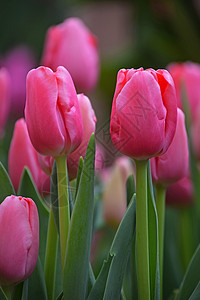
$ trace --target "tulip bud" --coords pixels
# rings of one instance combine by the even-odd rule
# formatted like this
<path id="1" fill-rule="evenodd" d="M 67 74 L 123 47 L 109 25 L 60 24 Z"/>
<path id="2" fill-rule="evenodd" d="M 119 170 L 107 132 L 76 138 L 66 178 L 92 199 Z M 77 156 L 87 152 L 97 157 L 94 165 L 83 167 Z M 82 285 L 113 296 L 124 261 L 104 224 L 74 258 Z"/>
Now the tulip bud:
<path id="1" fill-rule="evenodd" d="M 8 164 L 9 174 L 14 187 L 17 192 L 22 174 L 25 166 L 30 170 L 31 174 L 36 185 L 39 191 L 39 192 L 43 192 L 43 186 L 45 182 L 49 180 L 48 176 L 44 173 L 40 167 L 38 160 L 38 153 L 34 148 L 30 140 L 28 133 L 27 127 L 24 119 L 22 118 L 16 122 L 11 143 L 10 146 L 8 158 Z"/>
<path id="2" fill-rule="evenodd" d="M 3 135 L 4 130 L 4 126 L 8 116 L 10 105 L 10 76 L 8 72 L 5 68 L 1 68 L 0 71 L 0 137 L 4 136 Z"/>
<path id="3" fill-rule="evenodd" d="M 114 165 L 109 172 L 109 176 L 105 177 L 104 185 L 104 189 L 102 197 L 103 199 L 103 213 L 105 221 L 109 224 L 115 227 L 118 226 L 126 210 L 127 205 L 126 186 L 127 177 L 133 173 L 133 169 L 129 158 L 124 156 L 119 158 L 115 161 Z"/>
<path id="4" fill-rule="evenodd" d="M 186 63 L 173 63 L 171 64 L 167 67 L 174 81 L 177 97 L 177 103 L 178 107 L 183 108 L 184 105 L 182 97 L 183 88 L 185 89 L 191 112 L 192 116 L 192 118 L 195 118 L 196 114 L 196 110 L 199 104 L 200 100 L 200 90 L 199 86 L 200 78 L 200 65 L 196 63 L 188 62 L 184 62 Z"/>
<path id="5" fill-rule="evenodd" d="M 189 165 L 189 155 L 187 135 L 185 125 L 185 119 L 184 114 L 178 107 L 177 112 L 177 124 L 175 134 L 171 144 L 165 154 L 158 157 L 151 158 L 151 165 L 152 177 L 155 184 L 160 184 L 166 186 L 175 182 L 186 176 Z"/>
<path id="6" fill-rule="evenodd" d="M 96 122 L 96 117 L 94 111 L 90 102 L 89 98 L 82 94 L 79 94 L 78 97 L 79 104 L 81 112 L 83 123 L 83 138 L 81 143 L 77 149 L 68 156 L 67 161 L 69 180 L 76 178 L 77 174 L 78 166 L 81 155 L 84 159 L 86 152 L 86 151 L 91 134 L 95 132 Z"/>
<path id="7" fill-rule="evenodd" d="M 138 160 L 145 160 L 151 157 L 161 155 L 165 153 L 172 141 L 175 132 L 176 124 L 177 112 L 176 95 L 173 81 L 169 73 L 165 70 L 159 70 L 155 71 L 152 69 L 144 70 L 141 68 L 137 70 L 133 69 L 123 69 L 118 72 L 117 81 L 112 107 L 110 131 L 112 140 L 115 147 L 122 153 Z"/>
<path id="8" fill-rule="evenodd" d="M 98 78 L 99 68 L 99 57 L 97 47 L 97 43 L 96 39 L 80 19 L 76 18 L 69 18 L 63 23 L 59 25 L 49 28 L 46 38 L 43 56 L 42 60 L 42 64 L 50 68 L 55 71 L 57 67 L 61 65 L 67 68 L 71 75 L 76 87 L 79 92 L 84 92 L 92 90 L 95 86 Z"/>
<path id="9" fill-rule="evenodd" d="M 6 198 L 0 205 L 0 280 L 0 284 L 5 285 L 13 285 L 23 281 L 30 276 L 34 269 L 37 261 L 39 248 L 39 220 L 36 206 L 33 200 L 29 198 L 19 197 L 11 195 Z"/>
<path id="10" fill-rule="evenodd" d="M 83 125 L 78 101 L 74 85 L 69 72 L 63 67 L 58 67 L 55 73 L 50 69 L 45 67 L 40 67 L 30 71 L 27 76 L 27 95 L 25 111 L 25 117 L 31 141 L 36 150 L 41 154 L 53 157 L 68 154 L 76 149 L 80 144 L 82 140 L 83 130 Z"/>
<path id="11" fill-rule="evenodd" d="M 166 195 L 166 204 L 172 206 L 178 206 L 191 205 L 194 201 L 194 194 L 192 181 L 188 175 L 185 176 L 185 177 L 178 181 L 168 187 Z"/>

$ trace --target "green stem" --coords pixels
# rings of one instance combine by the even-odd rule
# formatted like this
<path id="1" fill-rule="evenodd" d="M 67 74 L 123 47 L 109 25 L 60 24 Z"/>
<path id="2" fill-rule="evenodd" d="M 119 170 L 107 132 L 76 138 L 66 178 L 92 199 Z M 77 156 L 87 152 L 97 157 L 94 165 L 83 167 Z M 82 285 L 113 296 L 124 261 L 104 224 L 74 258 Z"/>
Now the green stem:
<path id="1" fill-rule="evenodd" d="M 64 270 L 65 257 L 67 242 L 69 228 L 70 220 L 69 200 L 68 199 L 68 186 L 67 173 L 66 156 L 60 156 L 55 158 L 57 166 L 58 192 L 59 206 L 59 216 L 60 236 L 61 252 L 61 256 L 62 270 Z"/>
<path id="2" fill-rule="evenodd" d="M 156 205 L 158 217 L 158 222 L 159 242 L 159 259 L 160 279 L 160 299 L 162 300 L 163 288 L 163 264 L 164 244 L 164 234 L 165 214 L 165 206 L 166 188 L 164 187 L 159 185 L 157 186 L 156 187 Z"/>
<path id="3" fill-rule="evenodd" d="M 58 242 L 58 234 L 53 214 L 53 210 L 51 206 L 50 211 L 47 238 L 46 249 L 45 258 L 44 273 L 47 291 L 48 298 L 49 300 L 53 300 L 54 298 L 55 281 L 56 269 L 57 254 Z"/>
<path id="4" fill-rule="evenodd" d="M 143 161 L 139 161 L 135 160 L 136 166 L 136 236 L 137 254 L 136 258 L 137 266 L 138 293 L 138 300 L 150 300 L 150 286 L 149 263 L 149 252 L 148 229 L 148 214 L 147 191 L 147 170 L 148 160 Z"/>
<path id="5" fill-rule="evenodd" d="M 179 218 L 180 216 L 180 249 L 181 257 L 184 269 L 185 272 L 190 261 L 195 249 L 194 234 L 194 230 L 192 224 L 191 212 L 189 208 L 181 208 Z"/>

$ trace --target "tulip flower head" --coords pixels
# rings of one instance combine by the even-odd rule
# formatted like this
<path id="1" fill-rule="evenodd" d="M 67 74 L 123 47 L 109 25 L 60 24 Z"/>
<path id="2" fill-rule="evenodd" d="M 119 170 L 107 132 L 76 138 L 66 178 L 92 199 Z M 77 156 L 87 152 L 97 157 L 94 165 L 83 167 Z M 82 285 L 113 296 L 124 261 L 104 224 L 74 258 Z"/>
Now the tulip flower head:
<path id="1" fill-rule="evenodd" d="M 190 176 L 187 174 L 186 176 L 168 187 L 166 195 L 166 204 L 170 206 L 177 206 L 177 207 L 190 205 L 194 203 L 194 196 L 193 185 Z"/>
<path id="2" fill-rule="evenodd" d="M 0 233 L 1 237 L 0 242 L 0 284 L 5 285 L 13 285 L 23 281 L 30 276 L 34 269 L 37 261 L 39 248 L 39 220 L 36 205 L 32 199 L 19 196 L 12 196 L 7 197 L 0 205 Z"/>
<path id="3" fill-rule="evenodd" d="M 183 96 L 182 94 L 185 90 L 187 98 L 189 102 L 189 106 L 191 113 L 192 118 L 193 120 L 196 116 L 196 112 L 198 105 L 199 107 L 200 99 L 200 84 L 199 86 L 200 78 L 200 65 L 196 63 L 188 62 L 184 62 L 186 63 L 171 63 L 167 68 L 169 71 L 174 81 L 177 97 L 177 106 L 184 110 Z"/>
<path id="4" fill-rule="evenodd" d="M 122 69 L 118 72 L 117 81 L 112 108 L 110 130 L 112 140 L 115 147 L 122 153 L 138 160 L 144 160 L 165 153 L 172 141 L 175 132 L 177 115 L 177 110 L 176 95 L 173 80 L 169 73 L 165 70 L 158 70 L 156 71 L 152 69 L 144 70 L 141 68 L 137 70 L 133 69 Z"/>
<path id="5" fill-rule="evenodd" d="M 67 160 L 68 172 L 70 181 L 71 180 L 75 178 L 76 178 L 77 174 L 78 166 L 81 155 L 84 159 L 86 152 L 87 146 L 92 133 L 96 132 L 95 131 L 96 125 L 97 120 L 89 98 L 87 97 L 83 94 L 79 94 L 78 97 L 79 104 L 80 106 L 81 114 L 83 122 L 83 138 L 81 143 L 77 149 L 68 156 Z"/>
<path id="6" fill-rule="evenodd" d="M 49 28 L 46 38 L 43 56 L 42 60 L 42 64 L 50 68 L 55 71 L 58 66 L 64 66 L 70 73 L 77 89 L 80 92 L 84 92 L 92 90 L 96 85 L 98 77 L 99 71 L 99 58 L 97 46 L 97 42 L 96 38 L 89 30 L 80 19 L 76 18 L 69 18 L 62 23 L 56 26 Z"/>
<path id="7" fill-rule="evenodd" d="M 25 117 L 30 138 L 34 147 L 40 154 L 54 157 L 71 153 L 73 151 L 79 146 L 82 140 L 83 132 L 83 126 L 82 119 L 77 96 L 73 82 L 69 73 L 64 67 L 58 67 L 55 73 L 50 69 L 46 67 L 40 67 L 30 71 L 27 76 L 27 95 L 25 111 Z"/>
<path id="8" fill-rule="evenodd" d="M 10 146 L 8 158 L 8 164 L 9 174 L 14 187 L 17 192 L 21 178 L 23 173 L 24 167 L 28 167 L 34 181 L 39 191 L 39 192 L 43 192 L 43 185 L 50 185 L 50 181 L 47 175 L 44 173 L 39 164 L 38 158 L 38 154 L 31 142 L 29 136 L 25 120 L 21 117 L 15 124 L 13 135 Z"/>
<path id="9" fill-rule="evenodd" d="M 188 145 L 187 134 L 185 126 L 185 117 L 183 112 L 178 108 L 177 113 L 177 122 L 176 131 L 173 139 L 171 144 L 166 152 L 162 155 L 158 157 L 151 158 L 151 165 L 152 177 L 155 184 L 159 184 L 167 186 L 181 179 L 186 176 L 189 166 L 189 152 Z"/>

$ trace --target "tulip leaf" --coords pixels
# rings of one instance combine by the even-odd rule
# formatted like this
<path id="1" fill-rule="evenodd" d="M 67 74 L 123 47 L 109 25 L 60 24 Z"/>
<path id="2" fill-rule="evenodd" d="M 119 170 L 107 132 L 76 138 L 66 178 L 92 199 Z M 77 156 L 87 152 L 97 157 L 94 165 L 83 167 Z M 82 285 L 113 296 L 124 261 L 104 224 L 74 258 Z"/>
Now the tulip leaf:
<path id="1" fill-rule="evenodd" d="M 157 300 L 155 299 L 160 299 L 160 285 L 159 264 L 159 253 L 158 232 L 158 218 L 157 213 L 154 196 L 153 189 L 151 174 L 150 163 L 149 161 L 148 168 L 147 184 L 148 202 L 148 217 L 149 239 L 149 253 L 150 275 L 150 279 L 151 299 Z"/>
<path id="2" fill-rule="evenodd" d="M 77 173 L 76 184 L 76 189 L 75 198 L 77 195 L 77 193 L 80 181 L 81 174 L 83 169 L 83 165 L 84 161 L 82 155 L 79 160 L 79 164 Z"/>
<path id="3" fill-rule="evenodd" d="M 64 299 L 63 290 L 59 295 L 56 300 L 63 300 Z"/>
<path id="4" fill-rule="evenodd" d="M 85 298 L 87 292 L 89 268 L 89 257 L 91 244 L 93 220 L 94 202 L 94 172 L 95 150 L 95 143 L 94 134 L 92 134 L 87 149 L 82 172 L 76 199 L 71 219 L 66 254 L 66 259 L 64 268 L 63 287 L 64 298 L 73 300 L 73 299 L 77 300 Z"/>
<path id="5" fill-rule="evenodd" d="M 46 287 L 45 282 L 44 275 L 42 267 L 40 260 L 40 259 L 38 256 L 37 264 L 31 276 L 29 277 L 28 282 L 28 299 L 31 300 L 40 299 L 44 300 L 48 300 Z"/>
<path id="6" fill-rule="evenodd" d="M 99 299 L 103 299 L 105 289 L 108 276 L 110 267 L 113 259 L 114 257 L 114 255 L 112 255 L 109 253 L 107 260 L 104 260 L 103 265 L 101 269 L 94 285 L 87 299 L 88 300 Z"/>
<path id="7" fill-rule="evenodd" d="M 200 267 L 199 269 L 200 263 L 200 245 L 199 245 L 196 250 L 191 260 L 184 277 L 180 287 L 179 291 L 177 295 L 176 300 L 188 300 L 193 293 L 195 294 L 195 289 L 197 294 L 198 293 L 199 287 L 196 287 L 199 285 L 200 277 Z"/>
<path id="8" fill-rule="evenodd" d="M 135 230 L 135 219 L 136 207 L 135 194 L 134 194 L 127 210 L 119 226 L 110 249 L 107 260 L 105 261 L 93 287 L 89 295 L 88 300 L 105 299 L 114 300 L 119 298 L 121 291 L 124 276 L 128 261 L 130 257 L 134 236 Z"/>
<path id="9" fill-rule="evenodd" d="M 14 293 L 12 295 L 12 300 L 24 300 L 28 299 L 28 279 L 24 280 L 26 281 L 21 282 L 14 287 Z"/>
<path id="10" fill-rule="evenodd" d="M 23 174 L 21 178 L 18 194 L 19 195 L 26 197 L 30 197 L 35 203 L 37 207 L 39 216 L 39 253 L 42 264 L 43 265 L 44 265 L 44 261 L 46 246 L 46 241 L 48 224 L 49 212 L 46 206 L 38 193 L 38 192 L 35 186 L 30 173 L 28 169 L 24 167 L 24 171 Z"/>
<path id="11" fill-rule="evenodd" d="M 134 182 L 134 178 L 132 174 L 128 177 L 126 184 L 127 200 L 127 205 L 129 204 L 131 200 L 133 195 L 136 191 Z"/>
<path id="12" fill-rule="evenodd" d="M 193 292 L 189 299 L 190 300 L 199 300 L 200 298 L 200 280 Z"/>
<path id="13" fill-rule="evenodd" d="M 8 196 L 13 195 L 11 194 L 15 195 L 15 191 L 9 176 L 6 170 L 1 162 L 0 163 L 0 189 L 1 193 L 0 198 L 0 203 Z"/>

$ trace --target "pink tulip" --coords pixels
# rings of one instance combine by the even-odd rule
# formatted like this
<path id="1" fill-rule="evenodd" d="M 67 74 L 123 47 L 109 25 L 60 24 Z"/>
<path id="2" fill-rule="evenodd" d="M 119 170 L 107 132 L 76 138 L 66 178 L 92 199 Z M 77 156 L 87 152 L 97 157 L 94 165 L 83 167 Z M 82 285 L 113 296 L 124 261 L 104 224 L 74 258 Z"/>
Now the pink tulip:
<path id="1" fill-rule="evenodd" d="M 25 120 L 22 118 L 16 122 L 15 126 L 12 140 L 10 146 L 8 158 L 8 162 L 9 174 L 14 187 L 17 192 L 22 174 L 25 166 L 30 170 L 31 174 L 36 185 L 39 191 L 39 192 L 43 192 L 44 184 L 47 190 L 47 180 L 50 184 L 48 176 L 44 173 L 40 167 L 38 160 L 38 153 L 34 148 L 30 140 Z"/>
<path id="2" fill-rule="evenodd" d="M 41 168 L 45 173 L 46 174 L 49 176 L 51 176 L 53 167 L 54 159 L 53 157 L 49 156 L 45 156 L 38 153 L 38 160 Z"/>
<path id="3" fill-rule="evenodd" d="M 168 187 L 166 195 L 166 203 L 167 205 L 178 206 L 191 205 L 194 201 L 194 196 L 193 185 L 191 180 L 189 176 L 188 175 Z"/>
<path id="4" fill-rule="evenodd" d="M 106 222 L 107 223 L 115 227 L 118 226 L 125 212 L 127 207 L 126 184 L 129 175 L 133 174 L 133 168 L 130 161 L 128 157 L 124 156 L 117 159 L 114 164 L 109 171 L 109 176 L 105 176 L 103 195 L 102 194 L 103 204 L 103 215 Z"/>
<path id="5" fill-rule="evenodd" d="M 79 146 L 82 140 L 83 132 L 83 127 L 80 109 L 74 85 L 69 72 L 63 67 L 58 67 L 55 73 L 50 69 L 46 67 L 40 67 L 30 71 L 27 76 L 27 95 L 25 111 L 25 117 L 31 141 L 36 150 L 41 154 L 49 156 L 58 156 L 71 153 L 73 151 Z"/>
<path id="6" fill-rule="evenodd" d="M 39 220 L 36 206 L 33 200 L 29 198 L 24 198 L 20 196 L 19 197 L 11 195 L 6 198 L 0 205 L 0 280 L 0 284 L 5 285 L 13 285 L 22 281 L 29 277 L 35 268 L 38 256 L 39 246 Z"/>
<path id="7" fill-rule="evenodd" d="M 6 122 L 8 115 L 10 107 L 10 76 L 8 72 L 5 68 L 1 68 L 0 71 L 0 137 L 2 137 L 4 132 L 4 126 Z"/>
<path id="8" fill-rule="evenodd" d="M 188 62 L 184 62 L 186 63 L 173 63 L 168 66 L 168 69 L 174 81 L 177 95 L 177 103 L 180 108 L 183 108 L 182 90 L 186 89 L 185 90 L 189 103 L 190 111 L 191 109 L 192 118 L 194 119 L 196 115 L 196 110 L 200 102 L 200 65 L 196 63 Z"/>
<path id="9" fill-rule="evenodd" d="M 96 146 L 95 161 L 95 171 L 97 172 L 101 172 L 105 167 L 105 156 L 104 149 L 97 143 L 96 142 Z"/>
<path id="10" fill-rule="evenodd" d="M 76 87 L 79 92 L 84 92 L 92 90 L 95 86 L 97 82 L 99 70 L 99 57 L 97 47 L 97 43 L 96 39 L 93 35 L 80 19 L 76 18 L 69 18 L 63 23 L 59 25 L 49 28 L 47 33 L 43 56 L 42 60 L 42 64 L 51 68 L 55 71 L 57 67 L 61 65 L 68 69 L 71 75 Z"/>
<path id="11" fill-rule="evenodd" d="M 95 131 L 96 123 L 96 117 L 94 111 L 90 102 L 89 98 L 82 94 L 79 94 L 78 97 L 79 104 L 81 112 L 83 123 L 83 139 L 81 143 L 77 149 L 68 156 L 67 161 L 69 180 L 76 178 L 77 174 L 78 166 L 81 155 L 84 159 L 86 152 L 87 146 L 92 133 L 96 132 Z"/>
<path id="12" fill-rule="evenodd" d="M 111 116 L 111 122 L 110 131 L 112 140 L 115 147 L 122 153 L 138 160 L 144 160 L 165 153 L 172 141 L 175 132 L 176 124 L 177 112 L 176 95 L 173 81 L 169 73 L 165 70 L 159 70 L 155 71 L 152 69 L 144 70 L 141 68 L 137 70 L 133 69 L 122 69 L 118 72 L 117 81 L 113 102 Z"/>
<path id="13" fill-rule="evenodd" d="M 26 95 L 26 76 L 29 70 L 31 70 L 34 66 L 35 68 L 35 60 L 31 51 L 28 47 L 24 45 L 20 45 L 13 49 L 8 52 L 3 60 L 2 64 L 7 68 L 11 77 L 11 86 L 12 84 L 11 93 L 11 112 L 15 115 L 19 116 L 23 116 L 24 112 L 25 103 Z"/>
<path id="14" fill-rule="evenodd" d="M 177 122 L 176 131 L 173 139 L 171 144 L 166 152 L 162 155 L 158 157 L 151 158 L 151 165 L 152 177 L 155 184 L 160 184 L 166 186 L 175 182 L 186 176 L 189 165 L 189 155 L 187 135 L 185 125 L 185 119 L 184 114 L 178 107 L 177 114 Z"/>

